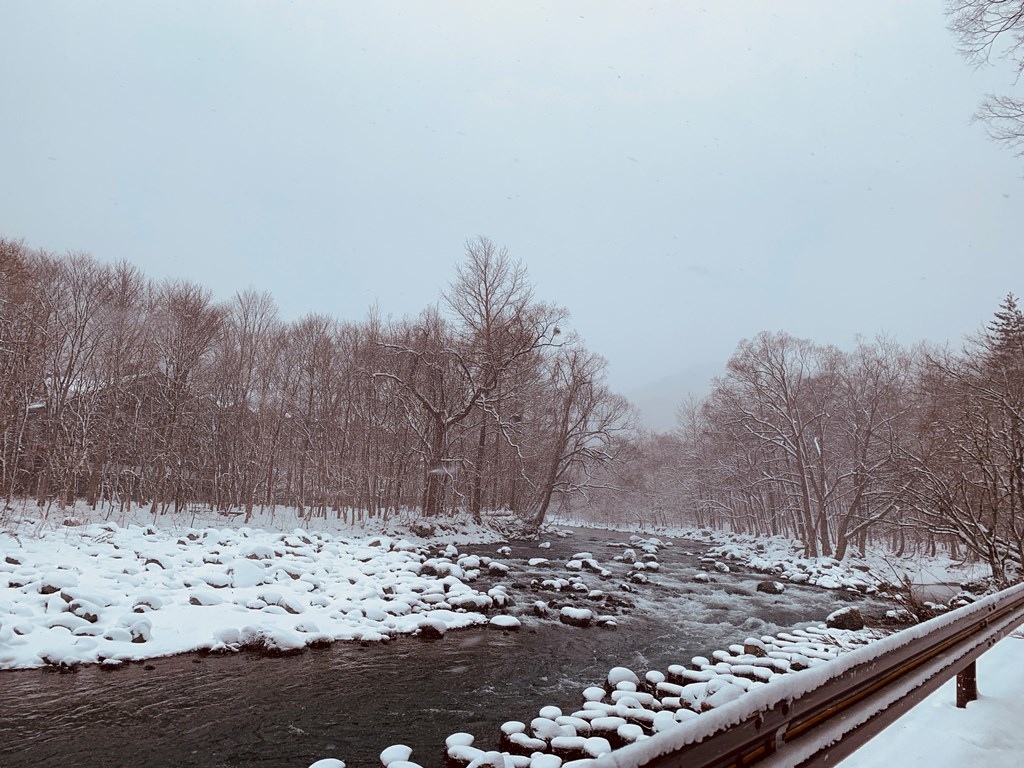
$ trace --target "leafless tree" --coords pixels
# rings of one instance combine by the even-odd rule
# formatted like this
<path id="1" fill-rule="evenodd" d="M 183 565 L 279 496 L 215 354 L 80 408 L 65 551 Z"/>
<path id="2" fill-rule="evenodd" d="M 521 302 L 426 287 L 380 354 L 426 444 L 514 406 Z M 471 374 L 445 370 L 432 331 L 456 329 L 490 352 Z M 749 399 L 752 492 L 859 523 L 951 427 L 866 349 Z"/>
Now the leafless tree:
<path id="1" fill-rule="evenodd" d="M 993 58 L 1006 59 L 1012 63 L 1018 77 L 1024 72 L 1024 0 L 947 0 L 946 7 L 950 28 L 958 38 L 961 52 L 972 64 L 979 67 L 990 63 Z M 1017 155 L 1024 156 L 1024 99 L 1005 95 L 989 95 L 976 112 L 976 118 L 984 123 L 991 138 L 1013 149 Z"/>
<path id="2" fill-rule="evenodd" d="M 206 439 L 213 430 L 211 422 L 216 416 L 216 406 L 212 397 L 211 363 L 215 339 L 222 330 L 225 313 L 223 308 L 214 304 L 208 290 L 190 282 L 168 281 L 157 287 L 150 317 L 150 328 L 155 351 L 153 452 L 150 457 L 148 470 L 153 512 L 166 511 L 172 501 L 176 510 L 202 492 L 198 482 L 204 475 L 203 468 L 213 461 L 213 445 Z"/>
<path id="3" fill-rule="evenodd" d="M 503 422 L 497 411 L 501 398 L 511 396 L 502 383 L 514 381 L 513 371 L 521 365 L 536 364 L 543 350 L 556 346 L 565 311 L 535 302 L 524 268 L 484 237 L 467 243 L 465 261 L 457 269 L 457 277 L 442 298 L 454 317 L 449 322 L 436 307 L 425 311 L 386 346 L 396 358 L 391 370 L 377 372 L 376 376 L 396 382 L 410 397 L 406 411 L 422 445 L 424 474 L 422 508 L 426 516 L 441 514 L 446 492 L 456 475 L 475 465 L 473 488 L 469 504 L 478 515 L 489 422 L 499 429 Z M 455 431 L 465 426 L 475 412 L 478 437 L 473 455 L 453 454 Z M 414 402 L 420 415 L 410 406 Z"/>
<path id="4" fill-rule="evenodd" d="M 859 541 L 861 552 L 865 548 L 867 532 L 892 517 L 900 508 L 906 489 L 902 465 L 901 445 L 910 424 L 915 402 L 912 376 L 914 356 L 889 339 L 879 338 L 873 343 L 861 341 L 851 354 L 844 356 L 838 395 L 837 448 L 841 462 L 833 482 L 838 491 L 832 518 L 835 526 L 836 558 L 842 559 L 851 541 Z"/>
<path id="5" fill-rule="evenodd" d="M 628 430 L 632 423 L 631 407 L 625 399 L 609 391 L 605 382 L 606 360 L 573 342 L 560 350 L 548 366 L 544 398 L 534 416 L 541 434 L 541 470 L 536 487 L 536 498 L 530 513 L 530 523 L 535 529 L 545 521 L 554 493 L 567 498 L 573 493 L 584 490 L 591 484 L 594 467 L 614 460 L 618 446 L 617 438 Z"/>
<path id="6" fill-rule="evenodd" d="M 110 305 L 109 285 L 111 270 L 85 255 L 75 254 L 59 260 L 37 262 L 47 314 L 42 339 L 42 352 L 45 369 L 45 392 L 41 425 L 44 435 L 40 445 L 46 469 L 38 473 L 37 498 L 41 507 L 49 497 L 52 489 L 62 501 L 71 501 L 78 492 L 78 481 L 88 466 L 86 447 L 99 416 L 98 407 L 103 384 L 97 364 L 102 349 Z"/>
<path id="7" fill-rule="evenodd" d="M 431 516 L 460 508 L 481 517 L 486 509 L 510 509 L 527 519 L 541 521 L 551 503 L 587 485 L 594 464 L 611 456 L 629 408 L 604 385 L 604 363 L 564 330 L 566 311 L 536 300 L 524 267 L 484 237 L 466 243 L 466 255 L 440 302 L 412 320 L 384 321 L 376 310 L 361 324 L 314 314 L 285 325 L 268 295 L 246 290 L 223 306 L 214 303 L 208 290 L 189 282 L 170 281 L 155 285 L 129 264 L 106 266 L 85 255 L 51 256 L 0 240 L 0 426 L 4 493 L 35 497 L 40 503 L 85 498 L 93 504 L 147 503 L 155 514 L 195 503 L 225 511 L 244 510 L 248 521 L 256 504 L 294 506 L 304 515 L 386 515 L 414 507 Z"/>
<path id="8" fill-rule="evenodd" d="M 31 493 L 33 472 L 31 440 L 27 434 L 32 411 L 42 396 L 45 378 L 42 356 L 39 352 L 44 331 L 47 308 L 42 300 L 36 268 L 41 257 L 17 242 L 0 238 L 0 428 L 3 493 L 9 503 L 17 493 Z"/>
<path id="9" fill-rule="evenodd" d="M 140 387 L 153 367 L 152 349 L 148 342 L 146 301 L 151 289 L 149 282 L 139 270 L 130 264 L 122 262 L 105 272 L 104 308 L 100 330 L 100 347 L 94 359 L 96 412 L 87 435 L 88 477 L 85 497 L 94 508 L 104 498 L 126 504 L 137 491 L 137 458 L 140 450 L 142 429 L 146 426 L 142 416 L 144 409 Z"/>
<path id="10" fill-rule="evenodd" d="M 276 305 L 269 294 L 250 290 L 237 293 L 227 309 L 222 332 L 217 339 L 214 352 L 214 395 L 218 416 L 215 489 L 216 504 L 221 508 L 239 506 L 244 508 L 247 522 L 252 516 L 259 486 L 265 479 L 264 470 L 269 460 L 276 398 L 273 390 L 274 374 L 281 350 L 282 324 L 278 318 Z"/>
<path id="11" fill-rule="evenodd" d="M 909 357 L 902 349 L 886 339 L 860 343 L 852 353 L 794 338 L 784 333 L 765 333 L 741 343 L 702 407 L 690 411 L 690 421 L 681 432 L 689 466 L 698 479 L 696 507 L 712 519 L 724 519 L 735 529 L 762 534 L 795 533 L 804 544 L 806 554 L 844 556 L 852 540 L 863 545 L 868 530 L 889 519 L 898 508 L 902 489 L 898 446 L 912 403 Z"/>
<path id="12" fill-rule="evenodd" d="M 820 406 L 835 384 L 831 350 L 820 350 L 809 342 L 781 333 L 773 334 L 763 333 L 752 340 L 742 342 L 729 362 L 727 375 L 718 381 L 712 396 L 714 420 L 730 433 L 736 446 L 745 446 L 749 437 L 753 442 L 747 452 L 747 461 L 757 465 L 767 462 L 777 468 L 772 471 L 761 469 L 772 481 L 795 514 L 795 522 L 808 555 L 831 554 L 832 545 L 828 530 L 824 498 L 827 492 L 825 475 L 820 471 L 827 447 L 820 440 L 830 426 L 825 422 L 830 412 Z"/>
<path id="13" fill-rule="evenodd" d="M 920 523 L 937 535 L 951 535 L 990 566 L 993 578 L 1003 584 L 1024 569 L 1024 320 L 1011 294 L 1002 304 L 995 320 L 958 355 L 941 350 L 930 353 L 921 373 L 924 401 L 916 439 L 909 447 L 907 456 L 912 480 L 910 501 Z"/>

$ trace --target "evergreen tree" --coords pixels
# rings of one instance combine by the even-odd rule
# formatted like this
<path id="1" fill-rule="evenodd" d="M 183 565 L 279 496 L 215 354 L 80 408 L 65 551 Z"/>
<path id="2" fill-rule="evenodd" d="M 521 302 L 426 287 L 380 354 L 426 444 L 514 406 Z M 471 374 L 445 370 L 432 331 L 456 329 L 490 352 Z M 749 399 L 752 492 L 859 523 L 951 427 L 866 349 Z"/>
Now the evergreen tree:
<path id="1" fill-rule="evenodd" d="M 1003 300 L 986 330 L 984 344 L 988 352 L 988 362 L 995 368 L 1017 377 L 1024 375 L 1024 316 L 1018 306 L 1016 298 L 1011 291 Z"/>

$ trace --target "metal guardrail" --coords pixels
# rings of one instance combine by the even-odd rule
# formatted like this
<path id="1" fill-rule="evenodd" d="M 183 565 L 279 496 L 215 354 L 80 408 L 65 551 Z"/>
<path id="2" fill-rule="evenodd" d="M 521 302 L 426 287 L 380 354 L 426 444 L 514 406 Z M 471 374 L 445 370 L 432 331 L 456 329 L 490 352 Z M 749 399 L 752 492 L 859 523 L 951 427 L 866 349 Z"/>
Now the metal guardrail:
<path id="1" fill-rule="evenodd" d="M 973 699 L 974 660 L 1024 622 L 1024 583 L 842 655 L 834 660 L 782 678 L 685 723 L 591 761 L 590 768 L 724 768 L 728 766 L 832 766 L 853 752 L 948 680 L 958 675 L 958 707 Z"/>

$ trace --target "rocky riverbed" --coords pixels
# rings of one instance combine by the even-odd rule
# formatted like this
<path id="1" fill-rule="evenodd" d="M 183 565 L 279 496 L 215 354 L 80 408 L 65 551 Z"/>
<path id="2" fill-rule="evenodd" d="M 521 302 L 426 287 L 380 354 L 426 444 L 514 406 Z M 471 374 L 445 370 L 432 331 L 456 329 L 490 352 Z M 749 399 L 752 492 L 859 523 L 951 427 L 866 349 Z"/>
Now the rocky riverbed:
<path id="1" fill-rule="evenodd" d="M 826 590 L 783 582 L 781 595 L 758 590 L 768 579 L 731 559 L 708 554 L 708 545 L 680 539 L 581 530 L 536 541 L 454 546 L 403 537 L 354 537 L 311 531 L 280 533 L 203 528 L 173 535 L 152 529 L 96 526 L 65 533 L 59 540 L 4 542 L 0 587 L 0 651 L 8 666 L 80 670 L 74 675 L 45 675 L 31 670 L 3 673 L 12 706 L 0 730 L 0 751 L 14 749 L 38 762 L 72 758 L 74 765 L 102 765 L 113 749 L 123 763 L 156 764 L 171 754 L 176 765 L 309 765 L 316 757 L 339 756 L 352 766 L 373 764 L 388 744 L 407 743 L 422 766 L 440 764 L 447 736 L 470 731 L 483 751 L 500 747 L 504 722 L 530 723 L 544 706 L 558 707 L 569 718 L 584 705 L 580 692 L 604 684 L 610 669 L 628 666 L 646 686 L 652 671 L 674 686 L 673 665 L 693 670 L 693 656 L 706 655 L 710 664 L 759 665 L 707 656 L 713 651 L 807 627 L 848 603 L 880 616 L 890 606 L 854 590 Z M 164 657 L 197 649 L 208 655 Z"/>

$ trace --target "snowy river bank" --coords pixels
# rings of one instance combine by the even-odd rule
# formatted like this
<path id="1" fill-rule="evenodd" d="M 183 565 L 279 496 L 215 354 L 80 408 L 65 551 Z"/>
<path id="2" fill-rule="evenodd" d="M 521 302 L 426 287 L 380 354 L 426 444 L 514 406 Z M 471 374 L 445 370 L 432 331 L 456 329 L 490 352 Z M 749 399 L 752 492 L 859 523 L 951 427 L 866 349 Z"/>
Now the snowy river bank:
<path id="1" fill-rule="evenodd" d="M 169 536 L 142 528 L 76 532 L 78 543 L 5 542 L 0 585 L 0 658 L 7 667 L 74 666 L 76 661 L 100 662 L 67 675 L 32 669 L 0 673 L 6 700 L 0 731 L 0 762 L 41 763 L 60 760 L 73 765 L 306 766 L 319 757 L 337 756 L 352 766 L 374 765 L 382 748 L 399 742 L 413 747 L 413 759 L 425 766 L 440 765 L 445 737 L 458 730 L 474 733 L 479 746 L 496 747 L 502 722 L 531 719 L 545 705 L 576 708 L 583 688 L 603 683 L 611 667 L 627 666 L 641 673 L 689 662 L 693 656 L 816 620 L 851 602 L 879 616 L 891 605 L 855 594 L 790 584 L 780 596 L 756 591 L 764 577 L 734 565 L 727 574 L 700 560 L 707 545 L 680 540 L 664 542 L 649 558 L 627 534 L 589 530 L 541 542 L 477 545 L 443 551 L 395 538 L 346 540 L 324 534 L 221 531 Z M 286 651 L 308 645 L 310 637 L 353 640 L 282 657 L 242 654 L 165 655 L 200 648 L 224 650 L 246 644 Z M 570 618 L 588 612 L 607 628 L 566 626 L 559 620 L 565 608 Z"/>

